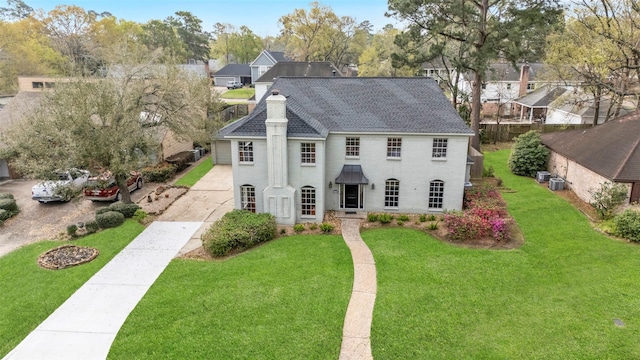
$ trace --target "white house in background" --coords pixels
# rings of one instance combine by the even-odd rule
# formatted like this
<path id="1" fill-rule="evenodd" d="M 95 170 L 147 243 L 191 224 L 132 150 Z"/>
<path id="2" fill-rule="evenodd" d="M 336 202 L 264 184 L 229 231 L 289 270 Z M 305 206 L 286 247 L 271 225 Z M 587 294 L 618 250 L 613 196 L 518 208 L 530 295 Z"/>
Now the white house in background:
<path id="1" fill-rule="evenodd" d="M 343 76 L 334 65 L 329 62 L 280 62 L 277 63 L 255 82 L 255 98 L 256 102 L 260 101 L 268 91 L 276 78 L 283 76 L 292 77 L 302 76 L 307 77 L 313 76 L 318 77 Z"/>
<path id="2" fill-rule="evenodd" d="M 571 92 L 559 97 L 549 104 L 545 124 L 563 125 L 572 124 L 594 124 L 594 119 L 596 112 L 596 106 L 594 96 L 586 93 L 581 92 L 575 93 Z M 596 125 L 602 124 L 611 119 L 615 110 L 615 106 L 612 106 L 611 101 L 609 97 L 601 97 Z M 620 110 L 619 115 L 625 115 L 635 108 L 635 104 L 624 104 Z"/>
<path id="3" fill-rule="evenodd" d="M 449 102 L 436 82 L 430 78 L 279 77 L 274 83 L 272 95 L 262 99 L 250 115 L 222 129 L 213 148 L 215 162 L 233 164 L 235 208 L 258 212 L 270 212 L 280 224 L 293 224 L 297 222 L 322 222 L 325 210 L 422 213 L 461 209 L 465 184 L 468 179 L 468 141 L 473 134 Z"/>
<path id="4" fill-rule="evenodd" d="M 284 56 L 284 52 L 277 52 L 273 51 L 263 50 L 250 65 L 251 83 L 253 84 L 262 76 L 272 67 L 279 62 L 283 62 L 290 61 Z"/>

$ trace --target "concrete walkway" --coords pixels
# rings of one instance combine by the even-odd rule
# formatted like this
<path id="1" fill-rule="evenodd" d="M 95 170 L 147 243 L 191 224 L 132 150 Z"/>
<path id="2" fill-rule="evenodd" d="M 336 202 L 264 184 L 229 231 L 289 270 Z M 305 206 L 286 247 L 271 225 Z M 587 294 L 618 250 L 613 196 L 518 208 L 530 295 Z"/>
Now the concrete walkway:
<path id="1" fill-rule="evenodd" d="M 154 222 L 90 279 L 3 359 L 8 360 L 56 359 L 77 360 L 105 359 L 120 328 L 130 313 L 169 263 L 202 225 L 202 222 Z"/>
<path id="2" fill-rule="evenodd" d="M 343 237 L 351 252 L 354 266 L 354 278 L 352 294 L 344 321 L 343 332 L 343 338 L 339 360 L 364 360 L 373 359 L 371 349 L 370 334 L 373 312 L 377 290 L 376 271 L 374 259 L 370 250 L 361 238 L 359 233 L 360 219 L 342 219 L 341 225 Z"/>

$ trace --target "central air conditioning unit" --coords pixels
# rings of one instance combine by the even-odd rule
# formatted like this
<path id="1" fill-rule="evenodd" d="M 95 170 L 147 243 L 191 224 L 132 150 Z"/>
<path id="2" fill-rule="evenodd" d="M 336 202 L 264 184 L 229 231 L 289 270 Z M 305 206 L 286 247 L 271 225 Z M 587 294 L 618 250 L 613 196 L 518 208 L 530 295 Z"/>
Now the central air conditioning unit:
<path id="1" fill-rule="evenodd" d="M 551 174 L 547 171 L 538 171 L 536 175 L 536 181 L 539 183 L 541 183 L 549 181 Z"/>
<path id="2" fill-rule="evenodd" d="M 550 178 L 549 181 L 549 189 L 553 191 L 560 191 L 564 189 L 564 186 L 565 180 L 561 178 Z"/>

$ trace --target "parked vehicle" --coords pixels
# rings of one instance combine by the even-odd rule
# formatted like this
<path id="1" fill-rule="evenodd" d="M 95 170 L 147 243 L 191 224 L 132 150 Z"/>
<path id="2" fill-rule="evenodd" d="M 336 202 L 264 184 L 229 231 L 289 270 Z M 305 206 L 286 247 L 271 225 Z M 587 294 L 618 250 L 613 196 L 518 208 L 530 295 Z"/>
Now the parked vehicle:
<path id="1" fill-rule="evenodd" d="M 33 186 L 32 189 L 32 199 L 44 203 L 59 201 L 67 201 L 71 200 L 71 194 L 77 190 L 80 191 L 87 181 L 90 175 L 89 171 L 73 168 L 65 171 L 57 171 L 52 179 L 44 181 Z M 70 191 L 66 191 L 65 187 Z"/>
<path id="2" fill-rule="evenodd" d="M 89 178 L 86 184 L 83 192 L 84 198 L 93 201 L 118 201 L 122 200 L 122 195 L 115 179 L 109 171 L 98 176 Z M 132 171 L 127 179 L 127 185 L 129 192 L 133 192 L 134 190 L 142 188 L 143 184 L 143 181 L 141 173 Z"/>
<path id="3" fill-rule="evenodd" d="M 226 85 L 227 87 L 227 89 L 233 89 L 242 88 L 243 86 L 244 85 L 240 82 L 236 81 L 228 81 Z"/>

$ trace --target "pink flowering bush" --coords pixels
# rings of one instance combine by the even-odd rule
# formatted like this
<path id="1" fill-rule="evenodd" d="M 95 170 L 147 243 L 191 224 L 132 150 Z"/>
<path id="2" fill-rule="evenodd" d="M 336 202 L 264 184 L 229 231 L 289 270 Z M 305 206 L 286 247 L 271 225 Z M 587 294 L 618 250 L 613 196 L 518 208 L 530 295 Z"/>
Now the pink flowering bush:
<path id="1" fill-rule="evenodd" d="M 497 190 L 487 184 L 465 191 L 464 210 L 460 212 L 452 212 L 445 214 L 444 221 L 448 229 L 450 238 L 457 241 L 473 240 L 487 237 L 491 237 L 499 242 L 507 240 L 510 235 L 509 231 L 512 220 L 509 216 L 506 208 L 506 204 Z"/>

